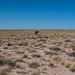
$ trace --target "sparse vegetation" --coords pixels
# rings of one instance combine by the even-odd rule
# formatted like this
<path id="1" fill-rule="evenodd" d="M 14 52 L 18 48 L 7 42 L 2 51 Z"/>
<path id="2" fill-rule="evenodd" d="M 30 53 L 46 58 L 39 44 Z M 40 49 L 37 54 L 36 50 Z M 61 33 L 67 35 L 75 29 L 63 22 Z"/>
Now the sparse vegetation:
<path id="1" fill-rule="evenodd" d="M 75 30 L 10 30 L 6 31 L 5 29 L 5 31 L 1 30 L 0 33 L 0 75 L 10 75 L 8 74 L 14 75 L 18 74 L 19 75 L 51 75 L 49 74 L 53 75 L 57 75 L 59 74 L 63 75 L 67 75 L 68 72 L 68 75 L 74 75 L 75 73 L 72 73 L 75 72 L 75 65 L 73 64 L 75 61 Z M 36 69 L 34 70 L 32 72 L 32 69 Z M 58 73 L 58 74 L 55 73 L 59 72 Z M 37 32 L 34 31 L 39 31 Z M 66 69 L 66 73 L 65 71 Z M 70 70 L 71 72 L 69 72 Z"/>
<path id="2" fill-rule="evenodd" d="M 75 72 L 75 63 L 71 65 L 70 70 L 70 71 Z"/>
<path id="3" fill-rule="evenodd" d="M 40 66 L 38 61 L 35 60 L 31 62 L 29 66 L 32 68 L 36 68 Z"/>
<path id="4" fill-rule="evenodd" d="M 6 70 L 2 70 L 0 73 L 0 75 L 9 75 L 7 71 Z"/>
<path id="5" fill-rule="evenodd" d="M 10 42 L 8 42 L 7 46 L 12 46 L 14 45 Z"/>
<path id="6" fill-rule="evenodd" d="M 35 70 L 33 70 L 31 74 L 32 75 L 40 75 L 39 71 Z"/>
<path id="7" fill-rule="evenodd" d="M 31 56 L 33 57 L 40 58 L 42 56 L 39 54 L 32 54 Z"/>
<path id="8" fill-rule="evenodd" d="M 3 65 L 8 65 L 13 67 L 14 65 L 15 67 L 15 62 L 10 60 L 11 59 L 0 59 L 0 66 Z"/>
<path id="9" fill-rule="evenodd" d="M 26 58 L 28 57 L 28 54 L 26 53 L 25 52 L 23 57 Z"/>

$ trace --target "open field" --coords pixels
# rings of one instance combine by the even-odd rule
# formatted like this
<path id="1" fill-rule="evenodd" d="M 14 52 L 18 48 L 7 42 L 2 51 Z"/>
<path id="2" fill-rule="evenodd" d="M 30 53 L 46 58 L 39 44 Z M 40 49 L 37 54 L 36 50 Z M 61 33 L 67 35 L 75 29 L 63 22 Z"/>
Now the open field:
<path id="1" fill-rule="evenodd" d="M 37 30 L 0 30 L 0 75 L 75 75 L 75 30 L 38 30 L 39 32 L 40 33 L 36 34 L 35 33 Z"/>

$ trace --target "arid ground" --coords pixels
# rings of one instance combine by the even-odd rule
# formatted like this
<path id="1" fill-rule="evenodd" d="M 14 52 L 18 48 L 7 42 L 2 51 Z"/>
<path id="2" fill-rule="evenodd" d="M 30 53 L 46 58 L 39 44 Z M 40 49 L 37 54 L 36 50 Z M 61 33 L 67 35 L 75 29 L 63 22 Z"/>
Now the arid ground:
<path id="1" fill-rule="evenodd" d="M 0 75 L 75 75 L 75 30 L 0 30 Z M 38 32 L 36 34 L 36 31 L 40 31 Z"/>

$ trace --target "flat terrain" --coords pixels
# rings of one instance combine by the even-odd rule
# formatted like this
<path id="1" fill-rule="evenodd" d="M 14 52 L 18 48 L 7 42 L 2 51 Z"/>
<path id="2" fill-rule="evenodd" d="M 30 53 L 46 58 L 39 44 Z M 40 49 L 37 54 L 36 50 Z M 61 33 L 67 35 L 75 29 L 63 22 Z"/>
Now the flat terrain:
<path id="1" fill-rule="evenodd" d="M 0 30 L 0 75 L 75 75 L 75 30 L 39 30 L 38 29 L 39 33 L 38 34 L 34 34 L 36 33 L 34 32 L 38 30 L 5 30 Z"/>

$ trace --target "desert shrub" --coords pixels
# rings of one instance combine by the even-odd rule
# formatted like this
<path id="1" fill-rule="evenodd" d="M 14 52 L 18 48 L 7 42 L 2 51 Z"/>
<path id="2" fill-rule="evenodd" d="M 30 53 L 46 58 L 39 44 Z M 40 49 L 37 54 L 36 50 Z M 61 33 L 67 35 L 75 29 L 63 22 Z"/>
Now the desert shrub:
<path id="1" fill-rule="evenodd" d="M 30 52 L 28 53 L 34 53 L 38 51 L 32 49 L 28 51 Z"/>
<path id="2" fill-rule="evenodd" d="M 54 63 L 50 61 L 48 66 L 50 67 L 54 67 Z"/>
<path id="3" fill-rule="evenodd" d="M 14 65 L 15 67 L 15 62 L 10 60 L 11 59 L 0 59 L 0 66 L 3 65 L 9 65 L 13 67 Z"/>
<path id="4" fill-rule="evenodd" d="M 50 50 L 55 50 L 57 51 L 62 50 L 58 47 L 51 47 Z"/>
<path id="5" fill-rule="evenodd" d="M 42 56 L 39 54 L 32 54 L 31 56 L 33 57 L 40 58 Z"/>
<path id="6" fill-rule="evenodd" d="M 50 51 L 45 51 L 46 55 L 49 55 L 53 53 Z"/>
<path id="7" fill-rule="evenodd" d="M 74 51 L 70 53 L 67 53 L 68 57 L 69 56 L 75 57 L 75 52 Z"/>
<path id="8" fill-rule="evenodd" d="M 16 62 L 16 66 L 17 68 L 21 68 L 21 63 L 20 62 Z"/>
<path id="9" fill-rule="evenodd" d="M 27 46 L 28 44 L 28 42 L 20 42 L 16 44 L 19 46 Z"/>
<path id="10" fill-rule="evenodd" d="M 31 74 L 32 75 L 40 75 L 40 74 L 37 70 L 33 70 Z"/>
<path id="11" fill-rule="evenodd" d="M 28 54 L 26 53 L 25 52 L 23 57 L 26 58 L 28 57 Z"/>
<path id="12" fill-rule="evenodd" d="M 35 60 L 31 62 L 29 66 L 32 68 L 35 68 L 40 66 L 38 61 Z"/>
<path id="13" fill-rule="evenodd" d="M 65 67 L 69 68 L 70 67 L 70 63 L 68 62 L 62 61 L 62 63 L 61 64 Z"/>
<path id="14" fill-rule="evenodd" d="M 70 71 L 75 72 L 75 63 L 70 66 Z"/>
<path id="15" fill-rule="evenodd" d="M 4 49 L 8 49 L 7 45 L 6 47 L 5 45 Z"/>
<path id="16" fill-rule="evenodd" d="M 57 53 L 55 52 L 49 51 L 45 51 L 45 54 L 48 55 L 57 55 Z"/>
<path id="17" fill-rule="evenodd" d="M 9 75 L 7 71 L 6 70 L 2 70 L 0 73 L 0 75 Z"/>
<path id="18" fill-rule="evenodd" d="M 62 59 L 63 58 L 55 57 L 53 60 L 57 62 L 61 61 Z"/>
<path id="19" fill-rule="evenodd" d="M 65 42 L 72 42 L 70 41 L 72 40 L 69 39 L 65 40 Z"/>
<path id="20" fill-rule="evenodd" d="M 13 44 L 9 42 L 8 43 L 7 45 L 9 46 L 12 46 Z"/>
<path id="21" fill-rule="evenodd" d="M 70 67 L 70 63 L 65 63 L 65 67 L 69 68 Z"/>
<path id="22" fill-rule="evenodd" d="M 22 59 L 19 59 L 15 60 L 15 62 L 23 62 L 23 60 Z"/>
<path id="23" fill-rule="evenodd" d="M 17 46 L 13 46 L 13 49 L 17 49 L 18 47 Z"/>
<path id="24" fill-rule="evenodd" d="M 36 34 L 38 34 L 40 32 L 36 30 L 35 33 Z"/>

